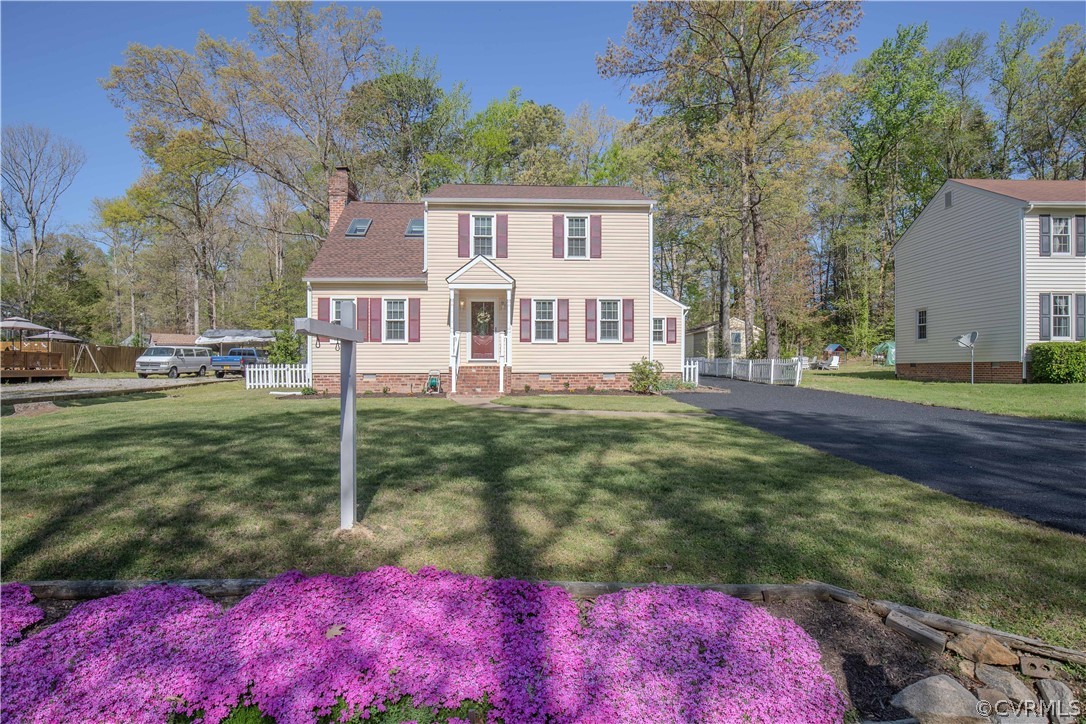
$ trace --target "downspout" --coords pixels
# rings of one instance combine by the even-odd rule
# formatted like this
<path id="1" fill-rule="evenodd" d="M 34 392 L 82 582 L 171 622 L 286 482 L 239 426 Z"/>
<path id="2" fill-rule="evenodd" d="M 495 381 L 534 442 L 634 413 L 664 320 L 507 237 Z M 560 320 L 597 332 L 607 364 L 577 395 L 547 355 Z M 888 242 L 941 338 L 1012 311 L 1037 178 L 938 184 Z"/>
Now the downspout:
<path id="1" fill-rule="evenodd" d="M 653 338 L 654 322 L 655 318 L 654 311 L 654 248 L 654 210 L 655 206 L 651 204 L 649 215 L 649 287 L 648 295 L 649 299 L 649 333 L 648 337 L 649 343 L 649 360 L 654 361 L 655 342 Z M 682 369 L 680 364 L 680 374 Z"/>
<path id="2" fill-rule="evenodd" d="M 1026 321 L 1026 284 L 1025 259 L 1026 255 L 1025 232 L 1025 216 L 1033 210 L 1034 204 L 1030 203 L 1021 211 L 1020 218 L 1020 293 L 1019 297 L 1020 319 L 1020 361 L 1022 380 L 1025 381 L 1027 377 L 1026 366 L 1026 347 L 1025 343 L 1026 335 L 1025 329 Z"/>
<path id="3" fill-rule="evenodd" d="M 313 387 L 313 381 L 312 343 L 313 339 L 312 335 L 306 334 L 306 361 L 308 381 L 308 386 Z M 306 317 L 312 316 L 312 295 L 311 282 L 306 281 Z"/>
<path id="4" fill-rule="evenodd" d="M 428 201 L 423 201 L 424 209 L 424 232 L 423 236 L 424 244 L 424 261 L 422 270 L 425 274 L 428 270 Z"/>

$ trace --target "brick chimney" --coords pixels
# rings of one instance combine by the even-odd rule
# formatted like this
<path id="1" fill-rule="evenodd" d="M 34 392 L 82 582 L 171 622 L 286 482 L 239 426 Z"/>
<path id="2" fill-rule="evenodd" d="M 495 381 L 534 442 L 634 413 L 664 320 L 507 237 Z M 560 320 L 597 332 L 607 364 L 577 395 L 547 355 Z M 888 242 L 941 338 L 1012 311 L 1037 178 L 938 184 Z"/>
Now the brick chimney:
<path id="1" fill-rule="evenodd" d="M 358 201 L 354 185 L 349 179 L 349 166 L 337 166 L 329 180 L 328 200 L 329 204 L 329 234 L 335 226 L 349 201 Z"/>

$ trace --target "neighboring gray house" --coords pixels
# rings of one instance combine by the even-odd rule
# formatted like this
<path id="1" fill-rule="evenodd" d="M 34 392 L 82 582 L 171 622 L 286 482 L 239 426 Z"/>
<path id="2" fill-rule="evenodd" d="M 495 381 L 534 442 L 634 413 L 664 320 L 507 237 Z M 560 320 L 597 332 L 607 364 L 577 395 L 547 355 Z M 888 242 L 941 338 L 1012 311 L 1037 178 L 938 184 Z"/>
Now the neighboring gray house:
<path id="1" fill-rule="evenodd" d="M 1027 378 L 1027 346 L 1043 340 L 1086 340 L 1086 182 L 1076 181 L 954 179 L 947 181 L 894 246 L 896 367 L 898 377 L 923 380 L 969 380 L 969 352 L 956 344 L 954 337 L 975 330 L 980 333 L 975 352 L 977 382 L 1021 382 Z"/>

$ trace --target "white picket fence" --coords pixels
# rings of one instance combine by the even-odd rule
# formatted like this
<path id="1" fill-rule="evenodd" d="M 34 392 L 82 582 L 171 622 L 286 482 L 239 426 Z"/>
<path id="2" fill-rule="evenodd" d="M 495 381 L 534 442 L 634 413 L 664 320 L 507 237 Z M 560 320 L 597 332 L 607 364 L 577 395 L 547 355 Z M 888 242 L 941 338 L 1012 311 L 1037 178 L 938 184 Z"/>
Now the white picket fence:
<path id="1" fill-rule="evenodd" d="M 682 379 L 684 383 L 691 383 L 696 386 L 699 384 L 699 362 L 695 359 L 689 359 L 684 362 L 683 367 Z"/>
<path id="2" fill-rule="evenodd" d="M 291 388 L 312 387 L 312 377 L 311 370 L 308 364 L 302 363 L 300 364 L 257 364 L 246 367 L 245 372 L 246 389 Z"/>
<path id="3" fill-rule="evenodd" d="M 802 364 L 798 359 L 782 360 L 719 359 L 693 358 L 692 361 L 696 362 L 699 375 L 731 378 L 759 383 L 799 386 L 802 375 Z"/>

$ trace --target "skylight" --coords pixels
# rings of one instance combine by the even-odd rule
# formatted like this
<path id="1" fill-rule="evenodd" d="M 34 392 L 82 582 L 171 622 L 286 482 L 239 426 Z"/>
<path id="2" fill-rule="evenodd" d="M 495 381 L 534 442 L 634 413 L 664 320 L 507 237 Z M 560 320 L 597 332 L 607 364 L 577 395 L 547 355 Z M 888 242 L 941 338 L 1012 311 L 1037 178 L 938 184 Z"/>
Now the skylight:
<path id="1" fill-rule="evenodd" d="M 346 234 L 348 236 L 365 236 L 373 220 L 366 218 L 352 219 Z"/>
<path id="2" fill-rule="evenodd" d="M 408 223 L 405 232 L 405 237 L 422 237 L 424 234 L 424 219 L 420 218 L 413 218 Z"/>

